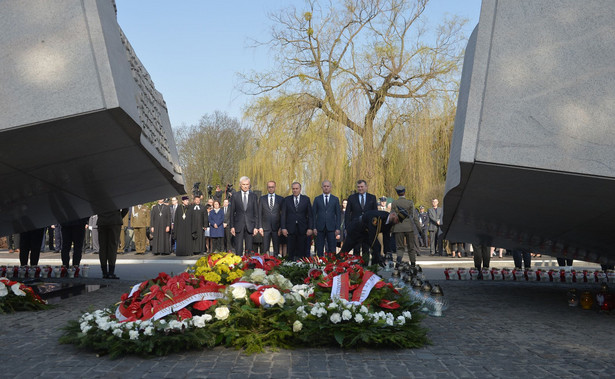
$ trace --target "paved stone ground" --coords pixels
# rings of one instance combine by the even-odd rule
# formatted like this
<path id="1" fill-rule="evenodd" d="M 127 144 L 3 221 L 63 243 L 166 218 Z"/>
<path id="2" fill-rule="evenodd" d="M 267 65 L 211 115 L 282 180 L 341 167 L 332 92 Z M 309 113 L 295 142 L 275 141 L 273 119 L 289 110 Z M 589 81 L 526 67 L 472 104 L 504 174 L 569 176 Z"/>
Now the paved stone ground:
<path id="1" fill-rule="evenodd" d="M 54 309 L 40 312 L 24 312 L 0 316 L 0 378 L 60 377 L 65 378 L 293 378 L 380 378 L 384 377 L 415 378 L 451 377 L 456 378 L 545 378 L 612 377 L 615 370 L 615 315 L 568 307 L 565 294 L 571 285 L 562 283 L 466 281 L 443 281 L 442 266 L 471 266 L 471 259 L 457 259 L 458 264 L 451 264 L 451 259 L 427 257 L 421 256 L 420 260 L 431 267 L 432 282 L 440 283 L 451 305 L 441 318 L 426 316 L 422 323 L 428 330 L 432 344 L 419 349 L 400 350 L 380 349 L 345 350 L 333 348 L 283 350 L 247 356 L 240 351 L 223 348 L 188 352 L 150 359 L 128 356 L 114 360 L 67 345 L 58 345 L 61 329 L 68 320 L 75 319 L 84 311 L 105 307 L 118 301 L 122 293 L 128 291 L 135 281 L 114 281 L 92 278 L 84 280 L 91 284 L 109 284 L 107 288 L 61 301 Z M 492 266 L 511 267 L 507 260 L 493 260 Z M 589 289 L 596 292 L 598 285 L 574 285 L 578 290 Z"/>

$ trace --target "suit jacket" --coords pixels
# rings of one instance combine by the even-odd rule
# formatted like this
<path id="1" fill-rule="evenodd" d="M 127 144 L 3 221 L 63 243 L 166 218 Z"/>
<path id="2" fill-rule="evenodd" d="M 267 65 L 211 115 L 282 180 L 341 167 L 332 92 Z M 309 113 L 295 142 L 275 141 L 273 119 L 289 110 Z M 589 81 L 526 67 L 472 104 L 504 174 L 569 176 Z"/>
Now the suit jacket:
<path id="1" fill-rule="evenodd" d="M 411 224 L 414 223 L 417 231 L 421 231 L 422 229 L 412 201 L 403 196 L 402 195 L 391 204 L 391 211 L 397 212 L 400 207 L 405 209 L 411 217 L 405 219 L 403 222 L 396 224 L 393 228 L 393 232 L 400 232 L 405 233 L 414 232 L 414 226 Z"/>
<path id="2" fill-rule="evenodd" d="M 435 208 L 431 207 L 428 211 L 429 222 L 429 226 L 428 230 L 432 232 L 437 231 L 439 227 L 440 228 L 441 228 L 443 220 L 443 210 L 441 207 Z M 437 225 L 437 221 L 440 221 L 440 226 Z"/>
<path id="3" fill-rule="evenodd" d="M 309 197 L 304 195 L 300 195 L 299 205 L 295 209 L 294 200 L 294 196 L 291 195 L 283 199 L 281 214 L 281 229 L 286 229 L 289 234 L 303 234 L 307 232 L 307 229 L 313 229 L 313 219 L 311 202 Z"/>
<path id="4" fill-rule="evenodd" d="M 258 197 L 254 192 L 250 191 L 248 193 L 248 206 L 246 210 L 244 210 L 243 197 L 241 191 L 238 191 L 233 194 L 230 204 L 229 211 L 229 220 L 228 224 L 230 228 L 235 228 L 236 232 L 244 229 L 245 227 L 250 233 L 261 224 L 258 219 Z"/>
<path id="5" fill-rule="evenodd" d="M 341 224 L 341 208 L 339 200 L 336 196 L 330 194 L 328 203 L 325 208 L 324 195 L 322 194 L 314 198 L 313 207 L 312 205 L 314 222 L 314 228 L 319 231 L 325 231 L 323 230 L 331 231 L 340 230 Z"/>
<path id="6" fill-rule="evenodd" d="M 365 204 L 364 208 L 361 207 L 359 199 L 359 195 L 360 194 L 356 193 L 349 196 L 346 210 L 345 215 L 345 227 L 348 228 L 352 222 L 356 220 L 367 211 L 372 210 L 378 210 L 378 202 L 376 198 L 373 194 L 366 193 Z"/>
<path id="7" fill-rule="evenodd" d="M 280 229 L 281 215 L 282 205 L 284 198 L 276 194 L 275 197 L 273 210 L 269 208 L 269 194 L 267 194 L 260 197 L 259 214 L 260 227 L 265 231 L 276 231 Z"/>

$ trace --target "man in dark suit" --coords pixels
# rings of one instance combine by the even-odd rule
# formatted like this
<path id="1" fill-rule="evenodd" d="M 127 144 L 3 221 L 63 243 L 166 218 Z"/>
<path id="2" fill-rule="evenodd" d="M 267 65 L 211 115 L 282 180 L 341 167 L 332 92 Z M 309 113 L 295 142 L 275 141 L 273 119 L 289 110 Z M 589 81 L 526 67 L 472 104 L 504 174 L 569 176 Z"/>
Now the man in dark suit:
<path id="1" fill-rule="evenodd" d="M 229 225 L 231 229 L 231 233 L 235 238 L 235 247 L 237 255 L 243 255 L 245 242 L 245 251 L 252 251 L 253 247 L 253 237 L 258 231 L 259 222 L 258 217 L 258 197 L 254 192 L 250 191 L 250 179 L 245 176 L 240 178 L 240 190 L 234 193 L 230 205 Z"/>
<path id="2" fill-rule="evenodd" d="M 224 231 L 224 244 L 226 252 L 234 252 L 235 250 L 233 244 L 232 236 L 230 232 L 229 222 L 230 216 L 230 206 L 229 201 L 230 200 L 226 199 L 223 201 L 223 205 L 222 209 L 224 213 L 224 219 L 223 223 Z"/>
<path id="3" fill-rule="evenodd" d="M 269 253 L 270 243 L 273 243 L 273 255 L 276 256 L 279 254 L 279 237 L 281 233 L 280 222 L 282 205 L 284 198 L 275 194 L 276 186 L 276 181 L 269 181 L 267 184 L 267 188 L 268 194 L 261 197 L 259 207 L 259 217 L 260 225 L 259 232 L 263 238 L 263 250 Z"/>
<path id="4" fill-rule="evenodd" d="M 366 211 L 361 217 L 350 224 L 346 229 L 347 235 L 343 243 L 341 251 L 343 253 L 349 252 L 353 246 L 365 244 L 374 251 L 380 252 L 381 246 L 378 240 L 378 234 L 383 233 L 384 251 L 390 250 L 389 245 L 391 240 L 390 236 L 393 226 L 401 222 L 409 216 L 405 209 L 401 209 L 397 212 L 390 212 L 375 210 Z M 382 264 L 385 262 L 379 261 L 372 264 Z M 364 265 L 369 264 L 365 260 Z"/>
<path id="5" fill-rule="evenodd" d="M 292 195 L 285 198 L 282 204 L 281 217 L 281 224 L 282 234 L 287 237 L 288 255 L 293 261 L 304 257 L 309 257 L 308 241 L 307 238 L 311 236 L 313 228 L 312 206 L 309 197 L 301 194 L 301 184 L 297 182 L 293 182 L 291 186 Z"/>
<path id="6" fill-rule="evenodd" d="M 442 208 L 438 207 L 438 199 L 433 198 L 432 203 L 432 207 L 428 211 L 429 222 L 430 242 L 430 256 L 438 255 L 443 256 L 442 236 L 443 234 L 441 229 L 443 217 L 443 212 Z"/>
<path id="7" fill-rule="evenodd" d="M 362 215 L 367 211 L 372 210 L 377 210 L 378 204 L 377 198 L 373 194 L 367 193 L 367 185 L 366 181 L 361 179 L 357 181 L 357 193 L 353 194 L 349 196 L 345 215 L 345 224 L 347 228 Z M 369 249 L 369 245 L 365 243 L 353 247 L 354 254 L 358 256 L 362 249 L 361 255 L 365 263 L 368 264 L 370 256 Z"/>
<path id="8" fill-rule="evenodd" d="M 318 256 L 323 256 L 323 249 L 329 253 L 336 253 L 336 239 L 340 238 L 341 213 L 339 199 L 335 196 L 331 194 L 332 183 L 328 180 L 324 180 L 321 185 L 323 194 L 314 198 L 313 207 L 314 228 L 313 233 L 316 237 L 315 248 Z"/>

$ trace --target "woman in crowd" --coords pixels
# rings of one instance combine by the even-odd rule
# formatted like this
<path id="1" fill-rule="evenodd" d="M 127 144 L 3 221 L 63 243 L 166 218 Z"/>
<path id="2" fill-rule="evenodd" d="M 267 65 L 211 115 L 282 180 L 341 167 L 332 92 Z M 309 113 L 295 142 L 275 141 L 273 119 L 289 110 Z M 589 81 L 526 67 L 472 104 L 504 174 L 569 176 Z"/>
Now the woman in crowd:
<path id="1" fill-rule="evenodd" d="M 224 219 L 224 211 L 220 207 L 220 202 L 216 200 L 213 203 L 213 210 L 210 211 L 209 216 L 209 234 L 212 241 L 211 251 L 216 252 L 220 252 L 224 251 L 224 245 L 223 247 L 224 237 L 224 229 L 223 225 Z"/>

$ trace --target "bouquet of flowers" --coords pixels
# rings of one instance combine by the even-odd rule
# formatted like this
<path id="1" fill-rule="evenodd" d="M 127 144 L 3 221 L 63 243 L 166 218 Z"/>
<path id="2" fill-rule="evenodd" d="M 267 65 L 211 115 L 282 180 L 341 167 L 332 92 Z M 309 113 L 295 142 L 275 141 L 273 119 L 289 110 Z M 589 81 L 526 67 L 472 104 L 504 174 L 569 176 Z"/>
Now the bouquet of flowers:
<path id="1" fill-rule="evenodd" d="M 18 311 L 42 310 L 48 307 L 47 302 L 43 300 L 35 293 L 31 287 L 19 282 L 10 280 L 4 277 L 0 277 L 0 313 L 12 313 Z"/>
<path id="2" fill-rule="evenodd" d="M 193 273 L 198 277 L 202 276 L 204 280 L 221 284 L 230 284 L 243 276 L 243 271 L 241 268 L 242 258 L 232 253 L 215 253 L 203 257 L 198 260 L 195 265 L 188 268 L 187 271 Z"/>

